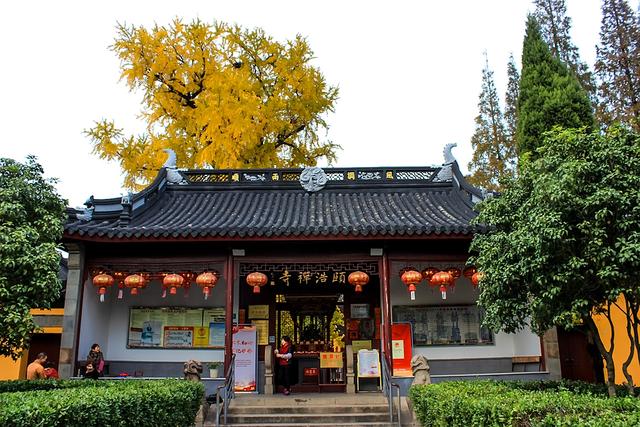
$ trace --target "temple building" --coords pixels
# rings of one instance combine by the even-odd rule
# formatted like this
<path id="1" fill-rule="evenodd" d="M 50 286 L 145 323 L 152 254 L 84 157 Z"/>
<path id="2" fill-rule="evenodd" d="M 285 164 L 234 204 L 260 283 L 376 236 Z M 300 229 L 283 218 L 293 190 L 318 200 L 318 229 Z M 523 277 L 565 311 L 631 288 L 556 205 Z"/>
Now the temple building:
<path id="1" fill-rule="evenodd" d="M 346 366 L 354 359 L 356 376 L 376 379 L 376 366 L 367 374 L 364 365 L 377 357 L 388 362 L 395 377 L 411 379 L 411 357 L 422 354 L 428 359 L 434 380 L 473 376 L 547 379 L 542 339 L 527 330 L 514 334 L 494 333 L 482 326 L 483 311 L 477 304 L 476 269 L 467 264 L 470 240 L 483 227 L 473 224 L 474 206 L 484 195 L 466 182 L 448 146 L 443 165 L 422 167 L 328 168 L 237 170 L 182 170 L 169 160 L 145 190 L 113 199 L 88 199 L 85 209 L 69 209 L 63 242 L 69 254 L 59 372 L 66 377 L 77 376 L 92 343 L 100 344 L 107 364 L 106 375 L 126 374 L 149 377 L 181 377 L 183 362 L 190 359 L 230 364 L 235 353 L 236 385 L 241 390 L 265 392 L 265 362 L 284 336 L 290 336 L 294 347 L 294 391 L 347 391 Z"/>

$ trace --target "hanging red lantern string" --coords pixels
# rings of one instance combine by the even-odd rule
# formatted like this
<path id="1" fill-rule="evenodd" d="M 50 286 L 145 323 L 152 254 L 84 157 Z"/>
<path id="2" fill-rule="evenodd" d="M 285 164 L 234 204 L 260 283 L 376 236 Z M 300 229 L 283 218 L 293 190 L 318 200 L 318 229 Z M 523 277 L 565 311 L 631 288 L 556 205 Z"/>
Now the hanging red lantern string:
<path id="1" fill-rule="evenodd" d="M 447 298 L 447 286 L 451 285 L 454 281 L 453 276 L 449 271 L 441 271 L 433 275 L 429 283 L 434 286 L 439 286 L 443 300 Z"/>
<path id="2" fill-rule="evenodd" d="M 172 274 L 168 274 L 164 276 L 163 281 L 163 286 L 169 288 L 169 295 L 177 295 L 177 288 L 182 287 L 185 281 L 184 277 L 178 274 Z"/>
<path id="3" fill-rule="evenodd" d="M 484 275 L 484 273 L 480 272 L 476 272 L 472 275 L 471 280 L 472 284 L 474 287 L 474 289 L 478 289 L 477 288 Z"/>
<path id="4" fill-rule="evenodd" d="M 355 286 L 355 292 L 357 293 L 362 292 L 362 286 L 366 285 L 369 281 L 369 276 L 367 273 L 360 271 L 356 271 L 351 273 L 348 277 L 348 282 L 353 286 Z"/>
<path id="5" fill-rule="evenodd" d="M 464 268 L 463 272 L 463 276 L 471 280 L 472 276 L 477 272 L 477 270 L 475 266 L 468 266 Z"/>
<path id="6" fill-rule="evenodd" d="M 124 285 L 128 288 L 130 288 L 130 294 L 134 296 L 138 294 L 138 290 L 144 288 L 146 285 L 146 280 L 142 275 L 138 274 L 133 274 L 127 276 L 124 280 Z"/>
<path id="7" fill-rule="evenodd" d="M 415 300 L 416 285 L 422 280 L 422 273 L 414 269 L 406 269 L 401 275 L 401 279 L 408 288 L 410 294 L 410 298 L 412 301 Z"/>
<path id="8" fill-rule="evenodd" d="M 457 279 L 461 277 L 462 273 L 461 269 L 454 267 L 449 267 L 444 270 L 450 273 L 452 277 L 452 280 L 449 286 L 450 286 L 451 290 L 454 291 L 456 285 Z"/>
<path id="9" fill-rule="evenodd" d="M 118 288 L 117 299 L 123 299 L 123 291 L 125 287 L 124 280 L 124 279 L 126 275 L 123 271 L 117 271 L 113 273 L 113 275 L 115 280 L 118 284 Z"/>
<path id="10" fill-rule="evenodd" d="M 267 283 L 268 279 L 266 275 L 260 272 L 253 272 L 246 276 L 246 282 L 248 285 L 253 287 L 253 293 L 256 294 L 260 293 L 260 287 L 265 285 Z"/>
<path id="11" fill-rule="evenodd" d="M 216 285 L 218 278 L 214 273 L 210 272 L 203 272 L 196 277 L 196 284 L 202 288 L 204 299 L 207 300 L 214 286 Z"/>
<path id="12" fill-rule="evenodd" d="M 94 276 L 92 281 L 94 286 L 98 287 L 98 291 L 100 302 L 104 302 L 104 297 L 106 293 L 107 287 L 112 286 L 114 282 L 114 278 L 110 275 L 105 273 L 101 273 L 95 276 Z"/>
<path id="13" fill-rule="evenodd" d="M 423 270 L 422 271 L 422 275 L 424 279 L 425 279 L 428 284 L 431 279 L 431 277 L 435 274 L 440 271 L 440 270 L 434 267 L 428 267 Z"/>

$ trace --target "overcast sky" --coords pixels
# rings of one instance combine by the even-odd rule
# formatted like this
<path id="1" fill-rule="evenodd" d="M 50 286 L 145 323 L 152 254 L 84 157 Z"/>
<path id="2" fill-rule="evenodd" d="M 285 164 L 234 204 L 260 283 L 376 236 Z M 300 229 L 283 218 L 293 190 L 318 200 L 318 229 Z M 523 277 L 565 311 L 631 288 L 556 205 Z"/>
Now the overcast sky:
<path id="1" fill-rule="evenodd" d="M 334 166 L 413 166 L 441 164 L 443 145 L 454 141 L 459 146 L 453 151 L 464 171 L 471 157 L 470 139 L 474 129 L 485 49 L 502 97 L 506 83 L 506 63 L 512 51 L 519 65 L 526 14 L 534 9 L 530 0 L 395 1 L 391 2 L 357 1 L 162 1 L 154 1 L 57 2 L 47 1 L 3 1 L 0 5 L 0 83 L 2 87 L 0 107 L 0 156 L 23 160 L 28 153 L 37 155 L 48 176 L 59 178 L 58 191 L 73 206 L 80 205 L 91 194 L 98 198 L 118 196 L 124 192 L 118 164 L 104 162 L 91 153 L 91 143 L 81 132 L 103 117 L 112 119 L 129 134 L 143 132 L 143 124 L 136 119 L 140 109 L 140 94 L 130 92 L 119 78 L 119 61 L 107 47 L 113 43 L 116 21 L 139 25 L 168 24 L 176 15 L 188 21 L 196 17 L 208 22 L 215 20 L 237 23 L 245 27 L 260 27 L 281 42 L 299 33 L 307 37 L 316 57 L 315 62 L 331 84 L 339 86 L 341 96 L 327 122 L 331 125 L 327 138 L 343 147 Z M 585 61 L 593 65 L 600 24 L 601 0 L 567 0 L 568 14 L 573 18 L 573 39 Z M 638 0 L 630 1 L 636 11 Z"/>

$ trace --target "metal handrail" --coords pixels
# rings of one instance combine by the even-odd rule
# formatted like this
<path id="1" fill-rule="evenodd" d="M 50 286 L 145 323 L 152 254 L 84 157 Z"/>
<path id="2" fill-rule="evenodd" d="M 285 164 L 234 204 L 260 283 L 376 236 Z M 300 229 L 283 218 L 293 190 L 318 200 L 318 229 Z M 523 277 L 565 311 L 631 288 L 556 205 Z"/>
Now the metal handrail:
<path id="1" fill-rule="evenodd" d="M 383 384 L 384 392 L 387 397 L 389 406 L 389 422 L 393 424 L 393 415 L 394 409 L 392 388 L 397 388 L 397 425 L 401 427 L 401 392 L 399 384 L 392 381 L 392 377 L 391 372 L 386 354 L 383 351 L 382 355 L 383 375 Z"/>
<path id="2" fill-rule="evenodd" d="M 224 384 L 217 387 L 216 392 L 216 427 L 220 426 L 220 399 L 222 399 L 223 424 L 227 425 L 227 412 L 230 401 L 235 395 L 234 391 L 235 377 L 235 354 L 233 354 L 231 358 L 230 364 L 227 368 Z M 222 396 L 220 395 L 222 390 Z"/>

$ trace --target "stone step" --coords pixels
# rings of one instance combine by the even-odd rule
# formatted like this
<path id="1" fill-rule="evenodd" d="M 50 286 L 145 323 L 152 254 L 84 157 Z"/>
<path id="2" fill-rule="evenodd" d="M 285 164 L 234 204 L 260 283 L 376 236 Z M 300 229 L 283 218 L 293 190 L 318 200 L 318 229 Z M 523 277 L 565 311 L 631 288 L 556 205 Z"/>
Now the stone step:
<path id="1" fill-rule="evenodd" d="M 388 413 L 354 413 L 350 414 L 338 413 L 310 414 L 300 413 L 292 413 L 288 414 L 227 414 L 227 424 L 235 425 L 240 424 L 264 425 L 269 424 L 276 424 L 280 425 L 289 423 L 298 425 L 305 424 L 311 424 L 344 425 L 348 423 L 362 424 L 365 423 L 382 423 L 389 422 Z"/>
<path id="2" fill-rule="evenodd" d="M 231 401 L 231 406 L 240 406 L 244 405 L 249 406 L 283 406 L 336 405 L 342 405 L 374 404 L 387 405 L 387 399 L 380 393 L 363 393 L 347 395 L 343 393 L 321 394 L 294 394 L 287 396 L 281 394 L 268 396 L 255 394 L 248 395 L 238 393 L 235 398 Z"/>
<path id="3" fill-rule="evenodd" d="M 393 423 L 383 422 L 359 423 L 341 423 L 338 425 L 334 423 L 272 423 L 260 424 L 260 426 L 265 427 L 320 427 L 324 426 L 329 427 L 351 427 L 349 426 L 358 427 L 393 427 L 397 425 Z M 255 427 L 257 424 L 231 424 L 235 427 Z M 205 426 L 209 426 L 208 422 Z"/>
<path id="4" fill-rule="evenodd" d="M 228 409 L 228 414 L 289 414 L 293 413 L 310 414 L 339 413 L 345 414 L 362 413 L 388 413 L 388 404 L 383 404 L 372 405 L 368 404 L 346 405 L 310 405 L 306 406 L 298 405 L 279 405 L 275 406 L 251 405 L 232 405 Z"/>

